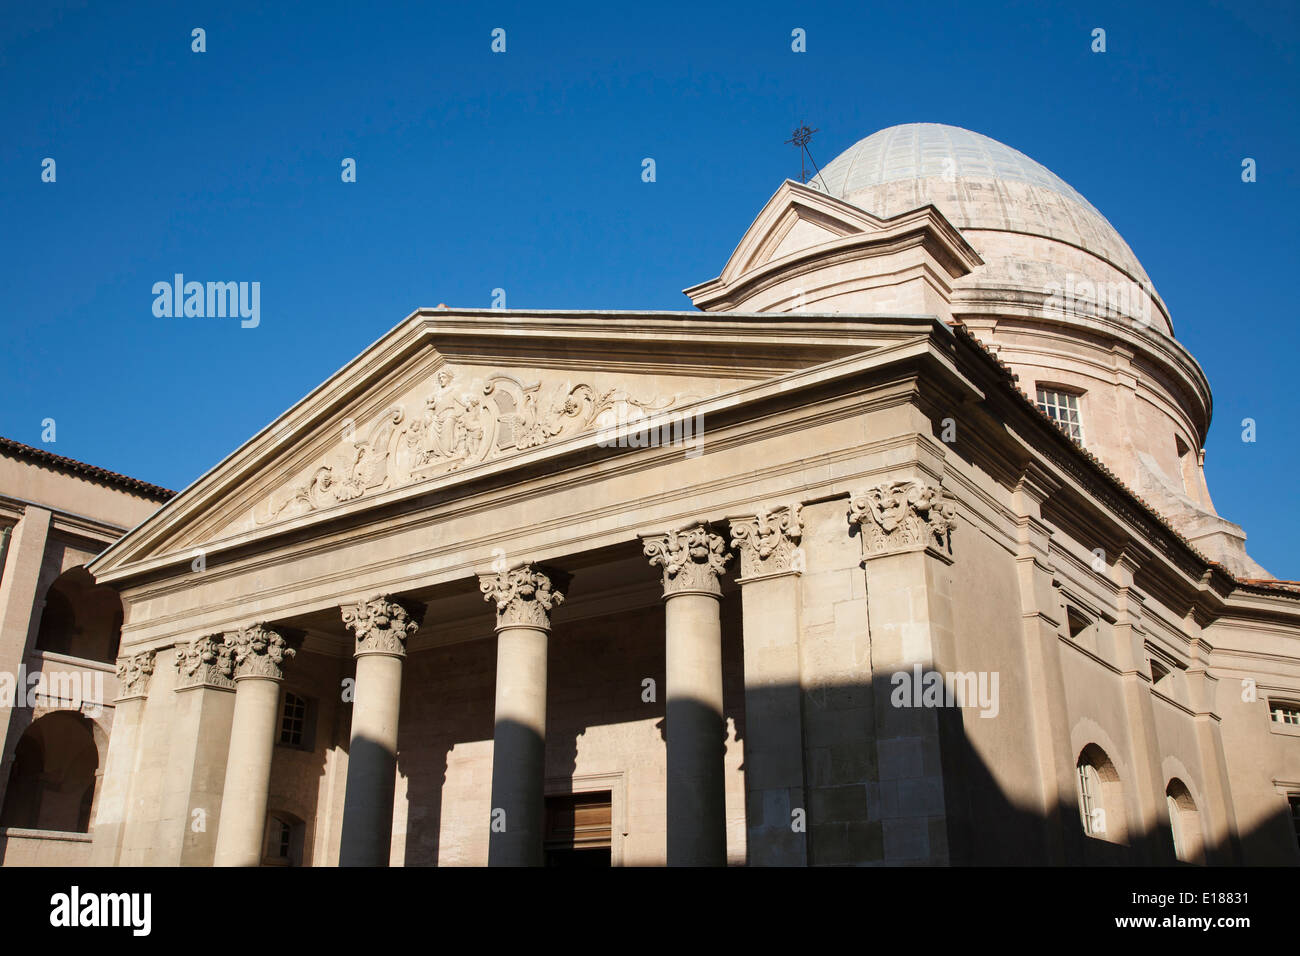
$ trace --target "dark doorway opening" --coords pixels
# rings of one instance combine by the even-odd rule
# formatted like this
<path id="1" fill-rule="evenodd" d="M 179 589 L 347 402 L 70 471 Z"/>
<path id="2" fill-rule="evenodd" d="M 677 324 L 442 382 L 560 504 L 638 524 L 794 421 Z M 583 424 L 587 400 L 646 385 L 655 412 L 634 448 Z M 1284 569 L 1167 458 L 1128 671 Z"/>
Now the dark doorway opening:
<path id="1" fill-rule="evenodd" d="M 562 867 L 610 867 L 612 860 L 612 803 L 610 790 L 547 797 L 545 805 L 545 862 L 547 866 Z"/>

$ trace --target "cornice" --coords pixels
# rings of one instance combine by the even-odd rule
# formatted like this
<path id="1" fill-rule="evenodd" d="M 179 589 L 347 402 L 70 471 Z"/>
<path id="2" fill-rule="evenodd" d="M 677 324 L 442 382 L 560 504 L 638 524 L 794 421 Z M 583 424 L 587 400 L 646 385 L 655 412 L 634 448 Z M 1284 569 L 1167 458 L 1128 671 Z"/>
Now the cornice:
<path id="1" fill-rule="evenodd" d="M 795 395 L 812 389 L 861 390 L 872 372 L 904 362 L 924 361 L 945 371 L 958 387 L 975 398 L 982 395 L 958 370 L 948 349 L 935 346 L 950 340 L 944 327 L 932 319 L 924 323 L 928 334 L 826 362 L 775 379 L 751 384 L 699 401 L 647 416 L 627 430 L 646 430 L 684 416 L 703 414 L 706 422 L 734 414 L 743 407 L 777 400 L 788 404 Z M 209 543 L 202 549 L 207 563 L 255 541 L 267 542 L 318 528 L 349 512 L 376 509 L 421 497 L 433 490 L 465 496 L 482 484 L 498 481 L 512 472 L 527 474 L 540 470 L 551 475 L 596 448 L 610 461 L 642 450 L 603 447 L 608 438 L 599 432 L 584 432 L 569 438 L 483 462 L 427 481 L 416 482 L 314 511 L 306 515 Z M 133 562 L 111 560 L 114 551 L 122 554 L 135 532 L 97 559 L 92 571 L 101 583 L 117 583 L 188 564 L 198 555 L 193 547 Z M 190 511 L 204 511 L 201 497 L 191 503 Z M 147 546 L 147 540 L 136 544 L 139 549 Z M 682 449 L 666 450 L 679 455 Z"/>

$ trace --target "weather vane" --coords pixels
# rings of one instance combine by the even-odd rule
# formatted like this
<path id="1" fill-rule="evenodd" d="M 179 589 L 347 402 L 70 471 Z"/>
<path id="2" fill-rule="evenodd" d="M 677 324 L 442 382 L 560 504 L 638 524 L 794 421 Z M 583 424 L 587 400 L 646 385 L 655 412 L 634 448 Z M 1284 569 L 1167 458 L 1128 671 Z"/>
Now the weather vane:
<path id="1" fill-rule="evenodd" d="M 784 142 L 794 145 L 801 150 L 801 165 L 800 182 L 806 184 L 811 176 L 804 161 L 806 160 L 820 173 L 808 150 L 807 146 L 813 135 L 819 130 L 810 128 L 805 125 L 801 126 L 793 132 L 791 138 Z"/>

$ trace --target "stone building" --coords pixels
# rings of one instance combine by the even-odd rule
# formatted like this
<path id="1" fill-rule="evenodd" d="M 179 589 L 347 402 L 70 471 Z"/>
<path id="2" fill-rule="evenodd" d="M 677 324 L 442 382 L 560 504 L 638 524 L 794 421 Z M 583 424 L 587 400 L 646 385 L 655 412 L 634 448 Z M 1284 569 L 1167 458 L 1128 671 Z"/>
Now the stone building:
<path id="1" fill-rule="evenodd" d="M 1201 467 L 1211 408 L 1210 386 L 1134 253 L 1100 213 L 1054 174 L 1013 149 L 963 129 L 923 124 L 885 129 L 855 144 L 807 184 L 782 183 L 715 279 L 686 290 L 697 311 L 648 313 L 419 309 L 88 565 L 95 584 L 118 592 L 124 610 L 113 733 L 95 807 L 92 859 L 102 865 L 859 864 L 1300 863 L 1300 585 L 1274 580 L 1247 555 L 1243 530 L 1216 513 Z"/>
<path id="2" fill-rule="evenodd" d="M 115 666 L 123 610 L 116 591 L 93 580 L 84 565 L 172 496 L 171 491 L 0 437 L 0 863 L 7 865 L 86 865 L 90 860 L 94 803 L 105 765 L 118 688 Z"/>

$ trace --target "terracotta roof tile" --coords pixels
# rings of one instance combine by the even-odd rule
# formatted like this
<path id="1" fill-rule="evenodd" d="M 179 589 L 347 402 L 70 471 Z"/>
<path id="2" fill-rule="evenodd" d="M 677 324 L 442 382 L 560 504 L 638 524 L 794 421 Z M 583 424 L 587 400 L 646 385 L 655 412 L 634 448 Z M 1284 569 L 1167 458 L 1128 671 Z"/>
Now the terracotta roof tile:
<path id="1" fill-rule="evenodd" d="M 74 474 L 136 492 L 162 502 L 176 496 L 174 491 L 70 458 L 62 456 L 0 436 L 0 453 L 6 453 L 18 458 L 46 465 Z"/>

